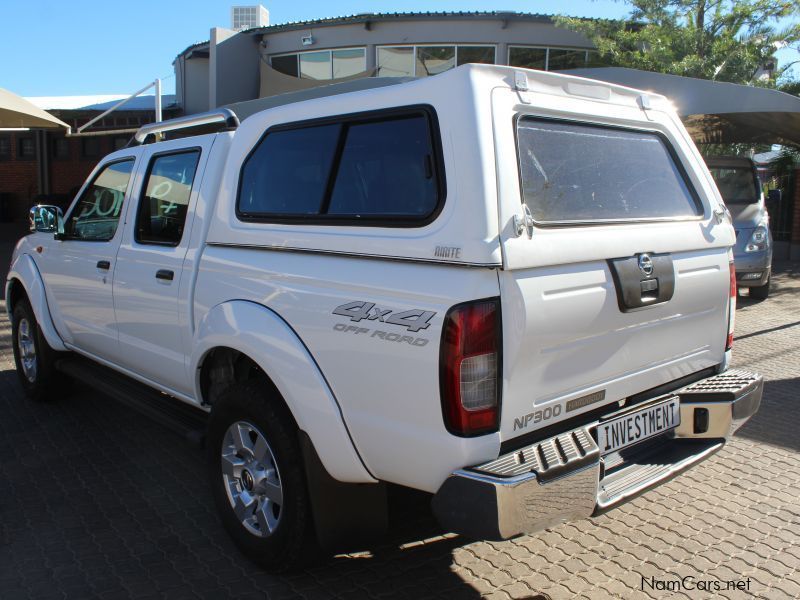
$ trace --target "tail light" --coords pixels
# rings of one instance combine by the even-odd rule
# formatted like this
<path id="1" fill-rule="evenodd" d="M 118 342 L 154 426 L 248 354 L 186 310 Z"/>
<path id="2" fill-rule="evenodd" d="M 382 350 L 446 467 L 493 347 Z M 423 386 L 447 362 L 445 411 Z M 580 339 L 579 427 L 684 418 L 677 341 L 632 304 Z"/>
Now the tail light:
<path id="1" fill-rule="evenodd" d="M 466 437 L 478 435 L 497 430 L 498 426 L 501 385 L 501 323 L 499 299 L 474 301 L 450 308 L 445 318 L 440 355 L 440 375 L 441 397 L 444 420 L 447 428 L 453 434 Z"/>
<path id="2" fill-rule="evenodd" d="M 725 351 L 732 349 L 734 336 L 735 314 L 736 309 L 737 289 L 735 266 L 733 260 L 729 260 L 730 287 L 729 306 L 728 329 Z"/>

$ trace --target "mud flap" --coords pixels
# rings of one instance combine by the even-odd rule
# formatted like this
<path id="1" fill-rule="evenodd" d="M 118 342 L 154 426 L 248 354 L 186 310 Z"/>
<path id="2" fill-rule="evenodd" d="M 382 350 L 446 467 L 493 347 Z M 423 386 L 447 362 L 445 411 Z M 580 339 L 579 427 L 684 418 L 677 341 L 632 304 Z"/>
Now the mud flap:
<path id="1" fill-rule="evenodd" d="M 306 471 L 308 488 L 312 506 L 312 513 L 318 541 L 322 549 L 329 552 L 351 552 L 365 549 L 369 543 L 385 535 L 388 528 L 388 506 L 385 482 L 358 484 L 341 482 L 331 477 L 322 464 L 310 438 L 303 430 L 298 433 Z"/>

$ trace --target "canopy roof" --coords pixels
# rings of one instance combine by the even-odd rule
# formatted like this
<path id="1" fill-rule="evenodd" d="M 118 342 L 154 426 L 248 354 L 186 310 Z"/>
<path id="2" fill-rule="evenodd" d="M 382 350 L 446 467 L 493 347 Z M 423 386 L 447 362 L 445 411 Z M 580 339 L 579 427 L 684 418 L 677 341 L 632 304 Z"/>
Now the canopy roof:
<path id="1" fill-rule="evenodd" d="M 0 128 L 70 128 L 67 124 L 19 96 L 0 87 Z"/>
<path id="2" fill-rule="evenodd" d="M 672 101 L 690 133 L 697 143 L 755 143 L 800 145 L 800 98 L 776 90 L 616 67 L 566 70 L 564 73 L 655 92 L 667 97 Z"/>

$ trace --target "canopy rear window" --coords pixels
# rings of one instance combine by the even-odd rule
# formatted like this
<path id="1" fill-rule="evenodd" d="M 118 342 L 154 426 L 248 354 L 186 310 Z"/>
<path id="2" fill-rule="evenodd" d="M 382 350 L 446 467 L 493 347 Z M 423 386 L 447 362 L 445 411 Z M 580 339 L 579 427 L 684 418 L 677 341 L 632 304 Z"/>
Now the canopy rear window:
<path id="1" fill-rule="evenodd" d="M 655 133 L 576 123 L 521 117 L 518 122 L 518 148 L 524 201 L 529 207 L 536 223 L 582 223 L 693 218 L 702 214 L 701 205 L 665 140 Z"/>

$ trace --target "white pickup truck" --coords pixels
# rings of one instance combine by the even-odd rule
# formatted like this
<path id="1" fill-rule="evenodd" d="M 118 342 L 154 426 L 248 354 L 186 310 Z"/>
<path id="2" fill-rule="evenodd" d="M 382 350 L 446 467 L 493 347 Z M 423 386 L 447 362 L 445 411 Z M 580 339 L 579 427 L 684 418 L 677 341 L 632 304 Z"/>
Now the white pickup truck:
<path id="1" fill-rule="evenodd" d="M 506 67 L 467 65 L 434 77 L 346 92 L 333 85 L 307 101 L 287 94 L 241 121 L 227 109 L 143 127 L 130 147 L 109 155 L 97 166 L 65 216 L 48 205 L 31 209 L 32 232 L 17 244 L 6 287 L 17 369 L 28 397 L 57 397 L 63 372 L 76 374 L 76 361 L 98 366 L 108 390 L 134 385 L 165 405 L 186 403 L 203 411 L 209 478 L 222 521 L 244 554 L 275 571 L 297 564 L 317 545 L 333 549 L 386 526 L 386 484 L 430 492 L 434 514 L 445 529 L 485 539 L 503 539 L 602 512 L 672 477 L 718 450 L 760 406 L 762 377 L 729 369 L 736 296 L 731 219 L 702 159 L 666 98 L 601 82 Z"/>

